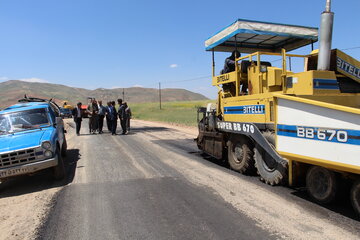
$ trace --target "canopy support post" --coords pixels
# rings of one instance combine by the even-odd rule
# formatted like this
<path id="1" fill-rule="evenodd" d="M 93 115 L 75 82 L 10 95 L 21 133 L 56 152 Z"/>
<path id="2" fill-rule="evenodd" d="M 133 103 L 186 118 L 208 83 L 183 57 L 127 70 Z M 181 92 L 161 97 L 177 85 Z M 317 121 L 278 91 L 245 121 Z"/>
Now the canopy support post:
<path id="1" fill-rule="evenodd" d="M 237 58 L 240 56 L 236 56 L 236 53 L 235 55 L 235 64 L 236 80 L 235 85 L 236 91 L 235 95 L 238 96 L 239 96 L 240 85 L 239 81 L 238 68 L 238 63 Z M 237 37 L 235 34 L 235 52 L 237 52 Z"/>
<path id="2" fill-rule="evenodd" d="M 212 77 L 216 76 L 215 75 L 215 64 L 214 51 L 214 47 L 212 50 Z"/>
<path id="3" fill-rule="evenodd" d="M 286 92 L 286 76 L 287 72 L 286 59 L 286 51 L 283 47 L 282 49 L 282 53 L 281 51 L 282 59 L 282 76 L 281 74 L 282 80 L 282 86 L 283 92 Z"/>
<path id="4" fill-rule="evenodd" d="M 291 62 L 291 57 L 289 55 L 289 70 L 292 71 Z"/>

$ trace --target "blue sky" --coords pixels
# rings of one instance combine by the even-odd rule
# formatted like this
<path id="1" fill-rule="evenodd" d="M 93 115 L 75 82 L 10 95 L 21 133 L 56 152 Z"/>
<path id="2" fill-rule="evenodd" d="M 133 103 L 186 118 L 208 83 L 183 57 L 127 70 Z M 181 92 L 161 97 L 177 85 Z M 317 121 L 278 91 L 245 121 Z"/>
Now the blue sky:
<path id="1" fill-rule="evenodd" d="M 238 18 L 319 27 L 320 15 L 325 6 L 325 0 L 298 0 L 216 1 L 190 1 L 100 0 L 0 0 L 0 80 L 19 79 L 30 81 L 43 81 L 90 89 L 139 86 L 156 88 L 161 81 L 163 88 L 182 88 L 201 93 L 211 98 L 216 98 L 216 88 L 211 86 L 211 79 L 202 77 L 211 75 L 211 53 L 205 52 L 204 41 L 209 37 Z M 360 0 L 333 0 L 332 9 L 335 13 L 333 48 L 345 49 L 360 46 L 360 38 L 358 12 L 360 8 Z M 217 70 L 220 70 L 227 54 L 220 53 L 216 55 Z M 360 48 L 344 51 L 360 60 Z M 296 53 L 309 53 L 311 47 L 306 47 Z"/>

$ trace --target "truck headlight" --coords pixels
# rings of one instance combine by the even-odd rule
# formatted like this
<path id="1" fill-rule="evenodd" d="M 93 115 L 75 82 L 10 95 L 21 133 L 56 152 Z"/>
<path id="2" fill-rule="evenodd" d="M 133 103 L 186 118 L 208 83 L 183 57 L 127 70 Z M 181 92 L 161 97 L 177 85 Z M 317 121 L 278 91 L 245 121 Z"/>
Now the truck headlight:
<path id="1" fill-rule="evenodd" d="M 51 152 L 53 151 L 47 150 L 44 152 L 44 156 L 47 158 L 52 157 L 53 153 Z"/>
<path id="2" fill-rule="evenodd" d="M 42 148 L 46 149 L 50 149 L 51 147 L 51 143 L 49 141 L 45 141 L 41 144 Z"/>

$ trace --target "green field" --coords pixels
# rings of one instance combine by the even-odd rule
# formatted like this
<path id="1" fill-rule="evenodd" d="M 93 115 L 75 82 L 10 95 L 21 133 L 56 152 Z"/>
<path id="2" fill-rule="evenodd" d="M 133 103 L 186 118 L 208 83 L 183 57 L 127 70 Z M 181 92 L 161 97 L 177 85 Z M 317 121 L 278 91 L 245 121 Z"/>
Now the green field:
<path id="1" fill-rule="evenodd" d="M 159 108 L 159 103 L 132 103 L 130 107 L 132 111 L 133 117 L 135 119 L 155 121 L 174 123 L 183 125 L 192 126 L 197 126 L 197 107 L 206 107 L 207 103 L 215 103 L 215 100 L 205 100 L 201 101 L 197 101 L 175 102 L 162 102 L 162 109 Z"/>

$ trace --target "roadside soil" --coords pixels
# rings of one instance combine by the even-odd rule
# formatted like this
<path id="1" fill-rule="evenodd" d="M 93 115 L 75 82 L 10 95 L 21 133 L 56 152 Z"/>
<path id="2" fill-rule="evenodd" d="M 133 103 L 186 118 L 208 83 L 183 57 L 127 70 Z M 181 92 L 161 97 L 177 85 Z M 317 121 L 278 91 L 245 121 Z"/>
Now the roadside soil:
<path id="1" fill-rule="evenodd" d="M 0 199 L 0 239 L 34 239 L 37 227 L 41 224 L 48 211 L 51 206 L 51 201 L 55 193 L 61 188 L 57 187 L 46 189 L 37 188 L 37 186 L 32 186 L 26 182 L 29 180 L 33 183 L 32 179 L 27 178 L 23 178 L 20 180 L 14 181 L 1 187 L 0 194 L 1 198 Z M 5 188 L 11 188 L 9 189 L 3 189 Z"/>
<path id="2" fill-rule="evenodd" d="M 53 200 L 54 196 L 62 187 L 68 183 L 68 179 L 61 181 L 55 181 L 52 179 L 51 170 L 45 170 L 32 176 L 23 176 L 11 179 L 8 180 L 0 184 L 0 239 L 22 239 L 34 239 L 36 235 L 37 229 L 42 223 L 50 208 L 54 205 Z M 68 148 L 71 148 L 72 140 L 73 135 L 67 136 Z M 67 130 L 70 128 L 69 124 L 71 121 L 67 119 L 65 122 L 65 127 Z"/>

